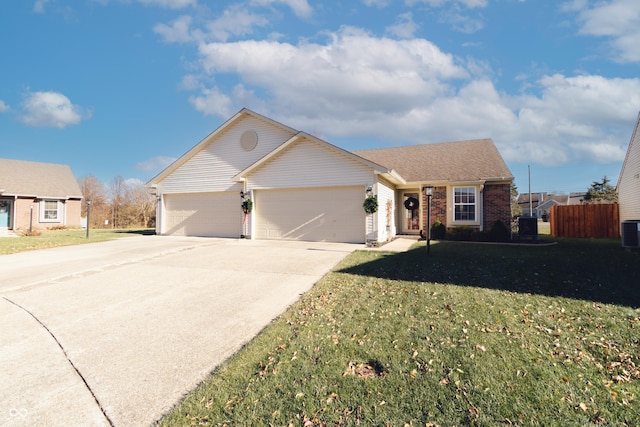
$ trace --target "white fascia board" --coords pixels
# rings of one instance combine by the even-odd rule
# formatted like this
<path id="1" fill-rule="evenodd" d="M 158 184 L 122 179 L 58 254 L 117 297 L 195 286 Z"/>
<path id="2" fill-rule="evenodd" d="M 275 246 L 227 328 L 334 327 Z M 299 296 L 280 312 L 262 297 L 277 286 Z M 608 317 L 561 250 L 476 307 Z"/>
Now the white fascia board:
<path id="1" fill-rule="evenodd" d="M 512 176 L 504 176 L 500 177 L 488 177 L 480 178 L 485 182 L 509 182 L 514 180 L 514 177 Z"/>
<path id="2" fill-rule="evenodd" d="M 396 171 L 392 169 L 393 170 L 388 170 L 385 172 L 376 171 L 375 173 L 382 176 L 392 183 L 396 185 L 403 185 L 407 184 L 407 181 Z"/>
<path id="3" fill-rule="evenodd" d="M 454 181 L 449 181 L 448 184 L 452 186 L 474 185 L 484 185 L 486 182 L 486 180 L 481 179 L 479 180 L 474 180 Z"/>

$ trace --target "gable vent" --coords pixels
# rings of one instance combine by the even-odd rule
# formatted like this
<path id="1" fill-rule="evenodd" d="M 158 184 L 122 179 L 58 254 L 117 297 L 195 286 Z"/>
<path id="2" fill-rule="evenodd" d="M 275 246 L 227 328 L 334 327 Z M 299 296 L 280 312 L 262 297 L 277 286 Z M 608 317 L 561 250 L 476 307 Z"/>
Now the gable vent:
<path id="1" fill-rule="evenodd" d="M 247 130 L 241 135 L 240 142 L 241 147 L 246 151 L 252 151 L 257 145 L 258 140 L 258 136 L 255 130 Z"/>

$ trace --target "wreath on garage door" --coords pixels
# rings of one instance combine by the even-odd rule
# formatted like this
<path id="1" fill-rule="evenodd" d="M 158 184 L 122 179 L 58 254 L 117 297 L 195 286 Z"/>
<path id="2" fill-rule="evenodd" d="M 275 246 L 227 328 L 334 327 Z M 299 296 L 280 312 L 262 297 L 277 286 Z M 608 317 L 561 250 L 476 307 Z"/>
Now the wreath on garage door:
<path id="1" fill-rule="evenodd" d="M 419 208 L 419 202 L 417 198 L 413 197 L 410 197 L 405 200 L 404 205 L 407 210 L 415 210 Z"/>
<path id="2" fill-rule="evenodd" d="M 253 203 L 251 199 L 246 199 L 242 201 L 241 208 L 245 215 L 246 215 L 252 212 Z"/>
<path id="3" fill-rule="evenodd" d="M 377 196 L 373 195 L 374 196 L 369 196 L 364 200 L 363 207 L 366 213 L 369 214 L 374 214 L 378 209 L 378 201 Z"/>

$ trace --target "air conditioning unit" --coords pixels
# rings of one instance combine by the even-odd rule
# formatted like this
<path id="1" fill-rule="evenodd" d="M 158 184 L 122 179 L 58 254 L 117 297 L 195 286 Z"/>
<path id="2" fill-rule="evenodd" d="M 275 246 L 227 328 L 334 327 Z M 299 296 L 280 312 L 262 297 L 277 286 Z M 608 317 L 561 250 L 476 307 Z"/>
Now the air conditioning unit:
<path id="1" fill-rule="evenodd" d="M 622 222 L 622 246 L 626 248 L 640 248 L 640 220 L 627 220 Z"/>

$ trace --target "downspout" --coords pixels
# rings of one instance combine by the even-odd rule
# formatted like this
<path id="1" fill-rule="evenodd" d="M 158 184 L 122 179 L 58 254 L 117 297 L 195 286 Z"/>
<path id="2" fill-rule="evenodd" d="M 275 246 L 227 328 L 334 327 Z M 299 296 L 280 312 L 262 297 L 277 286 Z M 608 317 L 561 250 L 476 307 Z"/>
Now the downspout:
<path id="1" fill-rule="evenodd" d="M 480 232 L 484 231 L 484 224 L 485 220 L 484 211 L 484 185 L 483 183 L 480 187 L 480 215 L 481 220 L 480 225 Z"/>
<path id="2" fill-rule="evenodd" d="M 12 210 L 10 211 L 12 215 L 11 222 L 12 222 L 12 226 L 11 229 L 15 231 L 16 229 L 16 222 L 17 214 L 16 216 L 17 202 L 17 195 L 14 195 L 14 200 L 12 204 Z"/>
<path id="3" fill-rule="evenodd" d="M 156 209 L 156 235 L 164 235 L 164 219 L 163 210 L 164 212 L 163 193 L 160 194 L 156 194 L 156 200 L 157 204 Z"/>

